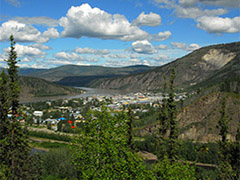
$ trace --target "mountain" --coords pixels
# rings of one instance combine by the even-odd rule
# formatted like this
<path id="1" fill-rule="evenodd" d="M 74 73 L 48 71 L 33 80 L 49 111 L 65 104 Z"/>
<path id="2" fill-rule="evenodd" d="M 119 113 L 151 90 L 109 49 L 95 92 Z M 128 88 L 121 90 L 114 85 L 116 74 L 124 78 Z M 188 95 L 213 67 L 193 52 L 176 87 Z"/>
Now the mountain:
<path id="1" fill-rule="evenodd" d="M 19 75 L 24 75 L 22 76 L 29 74 L 39 72 L 46 70 L 47 69 L 43 69 L 31 68 L 19 68 Z"/>
<path id="2" fill-rule="evenodd" d="M 26 74 L 27 76 L 36 77 L 37 77 L 50 81 L 59 82 L 57 83 L 61 84 L 61 82 L 65 82 L 67 81 L 63 78 L 68 78 L 67 80 L 68 82 L 69 78 L 74 77 L 74 81 L 71 85 L 75 86 L 74 82 L 78 83 L 77 77 L 82 78 L 86 76 L 91 77 L 94 79 L 94 77 L 101 76 L 107 77 L 120 76 L 136 73 L 143 72 L 155 68 L 153 67 L 152 67 L 141 65 L 126 67 L 115 68 L 113 67 L 93 66 L 87 66 L 69 65 L 66 65 L 59 67 L 31 73 Z"/>
<path id="3" fill-rule="evenodd" d="M 184 88 L 193 86 L 201 82 L 203 83 L 202 85 L 206 86 L 211 83 L 214 84 L 224 79 L 228 80 L 226 76 L 230 76 L 230 78 L 236 78 L 236 75 L 239 75 L 240 65 L 239 61 L 240 57 L 240 42 L 234 42 L 236 43 L 222 44 L 209 46 L 198 49 L 187 55 L 163 66 L 144 72 L 136 74 L 128 75 L 123 77 L 119 77 L 106 80 L 98 85 L 98 88 L 107 89 L 119 89 L 132 91 L 147 90 L 154 90 L 161 89 L 162 84 L 164 76 L 169 77 L 172 68 L 175 68 L 176 72 L 176 80 L 175 80 L 177 88 Z"/>
<path id="4" fill-rule="evenodd" d="M 28 102 L 42 100 L 47 100 L 51 97 L 63 96 L 79 94 L 82 92 L 81 90 L 72 88 L 70 87 L 66 87 L 54 84 L 45 80 L 33 77 L 28 77 L 20 76 L 19 81 L 19 83 L 21 87 L 20 98 L 20 102 Z"/>

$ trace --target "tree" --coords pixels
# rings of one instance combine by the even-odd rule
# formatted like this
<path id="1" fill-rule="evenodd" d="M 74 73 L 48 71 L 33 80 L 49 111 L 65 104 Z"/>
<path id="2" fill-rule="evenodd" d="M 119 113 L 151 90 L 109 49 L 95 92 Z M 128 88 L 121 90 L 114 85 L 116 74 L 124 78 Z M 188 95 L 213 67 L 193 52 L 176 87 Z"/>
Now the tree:
<path id="1" fill-rule="evenodd" d="M 219 129 L 219 134 L 221 137 L 221 141 L 218 141 L 219 147 L 219 160 L 220 160 L 218 168 L 219 173 L 218 174 L 218 179 L 237 179 L 238 163 L 238 158 L 239 153 L 237 151 L 237 143 L 227 141 L 227 137 L 229 126 L 229 118 L 226 113 L 226 98 L 224 97 L 221 102 L 221 107 L 220 112 L 221 116 L 218 122 L 217 128 Z"/>
<path id="2" fill-rule="evenodd" d="M 24 131 L 17 119 L 18 108 L 19 102 L 18 98 L 19 98 L 20 87 L 18 83 L 18 73 L 17 75 L 18 70 L 16 65 L 18 61 L 16 52 L 14 47 L 15 43 L 13 36 L 11 34 L 10 38 L 11 44 L 9 53 L 9 57 L 6 61 L 8 66 L 7 70 L 8 72 L 8 79 L 3 72 L 1 75 L 1 87 L 4 91 L 0 93 L 1 103 L 2 106 L 1 121 L 6 123 L 1 123 L 1 146 L 0 151 L 1 157 L 1 166 L 5 168 L 4 172 L 1 172 L 1 179 L 5 178 L 8 179 L 30 179 L 29 175 L 28 170 L 30 166 L 28 162 L 29 157 L 30 148 L 28 144 L 27 136 Z M 8 117 L 6 110 L 10 110 L 11 113 L 11 117 Z"/>
<path id="3" fill-rule="evenodd" d="M 174 86 L 174 82 L 176 75 L 175 69 L 172 69 L 170 78 L 169 83 L 169 88 L 168 99 L 166 99 L 165 95 L 167 88 L 166 79 L 164 76 L 163 95 L 163 102 L 159 117 L 160 122 L 159 133 L 159 157 L 162 158 L 166 155 L 167 155 L 169 159 L 174 160 L 172 159 L 176 159 L 177 150 L 178 146 L 177 140 L 178 136 L 178 131 L 176 119 L 176 113 L 177 109 L 176 108 L 175 97 Z M 167 131 L 169 131 L 169 135 L 167 138 Z"/>
<path id="4" fill-rule="evenodd" d="M 153 167 L 154 179 L 159 180 L 195 180 L 195 171 L 194 167 L 186 163 L 176 161 L 174 162 L 170 161 L 169 159 L 165 157 L 162 161 L 159 162 Z"/>
<path id="5" fill-rule="evenodd" d="M 218 123 L 217 127 L 219 130 L 219 135 L 221 136 L 223 145 L 224 145 L 227 139 L 227 135 L 229 127 L 228 122 L 229 124 L 229 118 L 226 114 L 226 98 L 223 98 L 221 104 L 221 108 L 220 112 L 221 116 L 219 120 L 218 119 Z"/>
<path id="6" fill-rule="evenodd" d="M 162 106 L 160 110 L 159 117 L 159 123 L 160 125 L 158 131 L 158 147 L 159 151 L 158 154 L 158 158 L 162 159 L 163 158 L 167 155 L 167 132 L 169 127 L 168 116 L 168 100 L 166 98 L 167 85 L 166 80 L 166 76 L 164 76 L 163 89 L 163 101 Z"/>
<path id="7" fill-rule="evenodd" d="M 129 139 L 128 138 L 127 114 L 124 112 L 119 113 L 107 112 L 106 107 L 102 107 L 101 112 L 95 111 L 89 113 L 86 119 L 84 127 L 81 131 L 79 135 L 75 137 L 73 144 L 71 145 L 73 162 L 78 173 L 78 178 L 81 179 L 142 179 L 147 177 L 147 172 L 144 167 L 140 159 L 130 148 L 128 144 Z"/>

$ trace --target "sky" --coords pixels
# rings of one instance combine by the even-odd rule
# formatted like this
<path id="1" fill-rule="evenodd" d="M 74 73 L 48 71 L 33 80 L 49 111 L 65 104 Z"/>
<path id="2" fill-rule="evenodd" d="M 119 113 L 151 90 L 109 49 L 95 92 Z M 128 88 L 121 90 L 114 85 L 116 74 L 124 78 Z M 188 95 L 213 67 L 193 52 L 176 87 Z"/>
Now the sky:
<path id="1" fill-rule="evenodd" d="M 80 0 L 0 0 L 0 67 L 6 67 L 4 60 L 8 58 L 8 53 L 10 44 L 9 38 L 12 33 L 16 42 L 15 47 L 20 61 L 18 65 L 23 68 L 51 68 L 69 64 L 82 65 L 98 65 L 112 67 L 117 67 L 137 65 L 161 66 L 185 55 L 201 47 L 216 44 L 228 43 L 240 41 L 240 0 L 90 0 L 86 1 Z"/>

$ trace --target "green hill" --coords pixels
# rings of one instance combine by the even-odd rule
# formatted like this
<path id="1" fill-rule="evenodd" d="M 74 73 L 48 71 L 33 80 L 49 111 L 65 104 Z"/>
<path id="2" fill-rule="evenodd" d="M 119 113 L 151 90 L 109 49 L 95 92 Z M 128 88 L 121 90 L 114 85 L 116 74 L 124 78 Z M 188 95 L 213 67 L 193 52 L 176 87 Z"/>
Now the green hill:
<path id="1" fill-rule="evenodd" d="M 45 100 L 50 99 L 54 97 L 59 97 L 78 94 L 82 93 L 82 91 L 78 89 L 76 89 L 69 87 L 60 86 L 42 79 L 31 77 L 25 77 L 21 76 L 19 80 L 19 83 L 21 87 L 20 98 L 20 102 L 28 102 L 32 101 Z"/>
<path id="2" fill-rule="evenodd" d="M 125 67 L 119 67 L 121 68 L 98 66 L 87 66 L 69 65 L 65 65 L 60 67 L 59 67 L 31 73 L 25 74 L 28 76 L 37 77 L 50 81 L 59 82 L 61 85 L 61 80 L 64 78 L 74 77 L 76 80 L 76 77 L 82 77 L 86 76 L 90 77 L 90 76 L 94 77 L 99 76 L 121 76 L 135 73 L 147 71 L 154 68 L 155 67 L 152 67 L 141 65 Z"/>

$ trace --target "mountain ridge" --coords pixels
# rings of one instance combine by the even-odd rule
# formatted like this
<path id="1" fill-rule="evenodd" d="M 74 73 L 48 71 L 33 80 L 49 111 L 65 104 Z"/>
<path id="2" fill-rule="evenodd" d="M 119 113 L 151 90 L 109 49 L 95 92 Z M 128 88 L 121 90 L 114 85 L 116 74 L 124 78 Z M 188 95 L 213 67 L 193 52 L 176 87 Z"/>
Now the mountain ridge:
<path id="1" fill-rule="evenodd" d="M 161 85 L 163 82 L 163 76 L 170 77 L 171 68 L 175 68 L 177 77 L 175 81 L 178 88 L 183 88 L 195 85 L 205 80 L 209 77 L 214 75 L 217 71 L 227 66 L 228 63 L 233 62 L 237 63 L 236 68 L 239 69 L 240 42 L 235 42 L 233 43 L 214 45 L 203 47 L 190 53 L 185 56 L 174 61 L 164 65 L 148 71 L 137 74 L 129 75 L 122 77 L 115 78 L 107 80 L 99 85 L 98 84 L 98 88 L 107 89 L 119 89 L 132 91 L 135 90 L 141 90 L 143 91 L 148 90 L 152 90 L 161 89 Z"/>

